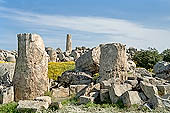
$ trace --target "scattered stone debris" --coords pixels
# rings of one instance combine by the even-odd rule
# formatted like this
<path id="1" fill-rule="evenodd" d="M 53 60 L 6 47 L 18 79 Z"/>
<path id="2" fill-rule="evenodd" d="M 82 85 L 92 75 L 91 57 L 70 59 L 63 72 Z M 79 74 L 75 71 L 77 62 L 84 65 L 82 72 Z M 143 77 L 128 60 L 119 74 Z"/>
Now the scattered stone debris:
<path id="1" fill-rule="evenodd" d="M 42 109 L 48 109 L 50 105 L 51 107 L 54 106 L 61 109 L 63 107 L 61 102 L 53 102 L 50 96 L 44 96 L 44 93 L 51 87 L 51 95 L 54 99 L 61 98 L 67 98 L 73 95 L 78 100 L 79 104 L 87 104 L 88 102 L 97 103 L 110 103 L 116 104 L 121 101 L 124 106 L 130 107 L 135 104 L 146 107 L 151 111 L 156 108 L 159 107 L 170 109 L 170 64 L 166 62 L 158 62 L 154 67 L 154 72 L 152 73 L 144 68 L 136 68 L 136 64 L 131 60 L 137 49 L 133 48 L 126 49 L 125 45 L 118 43 L 102 44 L 99 46 L 91 49 L 84 47 L 76 47 L 76 49 L 72 50 L 72 43 L 70 34 L 67 35 L 66 51 L 64 53 L 60 48 L 54 49 L 47 46 L 45 49 L 43 41 L 39 35 L 26 33 L 24 34 L 18 34 L 18 53 L 15 51 L 8 51 L 0 50 L 0 60 L 3 61 L 14 62 L 12 63 L 0 63 L 0 104 L 8 103 L 12 101 L 19 101 L 17 109 L 22 111 L 22 109 L 30 109 L 36 111 Z M 63 62 L 66 61 L 76 61 L 76 69 L 74 70 L 65 71 L 58 79 L 51 82 L 52 83 L 50 87 L 49 82 L 47 75 L 48 67 L 48 62 Z"/>

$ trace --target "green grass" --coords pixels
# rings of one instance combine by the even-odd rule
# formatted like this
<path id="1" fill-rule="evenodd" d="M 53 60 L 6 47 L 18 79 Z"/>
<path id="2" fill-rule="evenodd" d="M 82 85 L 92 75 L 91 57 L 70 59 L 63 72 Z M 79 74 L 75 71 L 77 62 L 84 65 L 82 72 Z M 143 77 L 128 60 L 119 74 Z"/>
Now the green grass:
<path id="1" fill-rule="evenodd" d="M 78 99 L 77 99 L 74 97 L 72 97 L 72 98 L 64 100 L 60 103 L 62 103 L 62 105 L 67 105 L 71 104 L 78 105 L 79 102 Z"/>
<path id="2" fill-rule="evenodd" d="M 0 108 L 0 113 L 19 113 L 16 111 L 17 105 L 17 103 L 15 102 L 11 102 L 13 103 L 5 104 L 1 105 Z"/>
<path id="3" fill-rule="evenodd" d="M 57 80 L 58 76 L 61 76 L 62 73 L 68 70 L 74 70 L 75 68 L 75 62 L 49 62 L 48 65 L 48 77 L 51 79 Z"/>

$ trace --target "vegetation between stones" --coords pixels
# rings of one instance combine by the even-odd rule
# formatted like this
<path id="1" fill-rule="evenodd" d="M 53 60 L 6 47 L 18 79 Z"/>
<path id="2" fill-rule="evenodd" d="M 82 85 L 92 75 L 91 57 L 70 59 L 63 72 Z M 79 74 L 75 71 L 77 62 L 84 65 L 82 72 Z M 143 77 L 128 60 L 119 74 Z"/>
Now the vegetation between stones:
<path id="1" fill-rule="evenodd" d="M 74 70 L 75 66 L 75 62 L 69 61 L 71 62 L 49 62 L 48 67 L 48 77 L 51 79 L 57 80 L 58 76 L 59 76 L 64 72 L 68 70 Z"/>

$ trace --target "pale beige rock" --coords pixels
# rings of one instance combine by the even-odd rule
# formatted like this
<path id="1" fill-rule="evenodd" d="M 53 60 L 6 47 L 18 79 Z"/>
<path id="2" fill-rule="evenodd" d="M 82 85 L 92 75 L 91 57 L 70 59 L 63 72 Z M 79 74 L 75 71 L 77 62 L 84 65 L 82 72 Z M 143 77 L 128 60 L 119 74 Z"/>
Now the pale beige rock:
<path id="1" fill-rule="evenodd" d="M 52 90 L 52 96 L 55 98 L 62 98 L 69 97 L 70 96 L 69 89 L 70 88 L 59 87 L 61 88 L 53 89 Z"/>
<path id="2" fill-rule="evenodd" d="M 116 78 L 120 78 L 121 80 L 125 80 L 127 75 L 127 59 L 125 45 L 123 45 L 119 43 L 113 43 L 109 44 L 101 45 L 101 49 L 100 64 L 99 74 L 102 78 L 101 77 L 101 81 L 106 80 L 107 80 L 113 77 Z"/>
<path id="3" fill-rule="evenodd" d="M 48 102 L 39 101 L 27 100 L 20 100 L 18 103 L 17 109 L 28 109 L 35 110 L 44 109 L 48 109 L 49 105 Z"/>
<path id="4" fill-rule="evenodd" d="M 86 85 L 70 85 L 70 94 L 76 94 L 80 91 L 86 87 L 88 86 Z"/>
<path id="5" fill-rule="evenodd" d="M 35 34 L 32 34 L 26 33 L 24 34 L 19 34 L 17 35 L 18 39 L 18 57 L 16 63 L 15 72 L 13 80 L 15 97 L 15 101 L 30 99 L 34 99 L 39 96 L 43 96 L 45 91 L 48 91 L 49 87 L 49 80 L 47 75 L 48 73 L 48 56 L 45 50 L 44 43 L 42 39 L 39 35 Z"/>
<path id="6" fill-rule="evenodd" d="M 138 104 L 142 104 L 142 101 L 137 91 L 129 91 L 125 92 L 121 97 L 122 102 L 123 101 L 124 106 L 130 107 L 131 105 Z"/>
<path id="7" fill-rule="evenodd" d="M 99 67 L 100 53 L 100 47 L 96 47 L 92 49 L 85 53 L 76 60 L 76 70 L 87 72 L 90 72 L 94 74 L 99 72 Z"/>
<path id="8" fill-rule="evenodd" d="M 71 52 L 72 51 L 72 47 L 71 34 L 67 34 L 66 47 L 66 51 Z"/>
<path id="9" fill-rule="evenodd" d="M 11 87 L 6 87 L 5 89 L 1 88 L 3 89 L 0 89 L 0 104 L 4 104 L 14 101 L 14 90 L 13 86 L 9 86 Z"/>
<path id="10" fill-rule="evenodd" d="M 112 103 L 116 103 L 121 95 L 127 91 L 132 89 L 132 86 L 129 84 L 114 84 L 116 83 L 112 84 L 111 89 L 110 87 L 109 92 L 110 98 Z"/>

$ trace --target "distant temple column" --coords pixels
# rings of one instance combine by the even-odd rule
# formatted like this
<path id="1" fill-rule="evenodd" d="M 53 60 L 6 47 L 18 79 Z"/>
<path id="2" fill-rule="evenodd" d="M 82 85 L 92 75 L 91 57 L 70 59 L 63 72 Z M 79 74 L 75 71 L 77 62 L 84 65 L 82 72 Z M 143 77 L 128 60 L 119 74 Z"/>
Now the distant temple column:
<path id="1" fill-rule="evenodd" d="M 66 51 L 71 52 L 72 51 L 72 47 L 71 34 L 67 34 L 66 45 Z"/>

